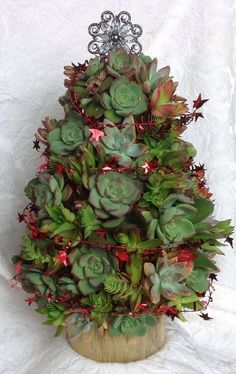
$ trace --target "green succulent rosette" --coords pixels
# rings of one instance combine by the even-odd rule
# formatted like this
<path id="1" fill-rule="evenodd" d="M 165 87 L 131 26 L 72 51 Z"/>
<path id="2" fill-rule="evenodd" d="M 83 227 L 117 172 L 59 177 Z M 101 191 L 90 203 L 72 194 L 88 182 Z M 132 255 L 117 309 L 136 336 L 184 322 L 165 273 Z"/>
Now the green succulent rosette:
<path id="1" fill-rule="evenodd" d="M 156 268 L 152 263 L 146 262 L 144 265 L 144 273 L 147 277 L 146 281 L 146 285 L 148 290 L 150 299 L 154 304 L 158 304 L 161 299 L 161 295 L 168 300 L 176 300 L 178 296 L 190 296 L 192 292 L 182 281 L 190 275 L 192 271 L 192 263 L 184 262 L 170 263 L 160 264 L 161 261 L 157 261 Z"/>
<path id="2" fill-rule="evenodd" d="M 101 143 L 107 155 L 116 156 L 119 165 L 127 167 L 132 164 L 132 160 L 144 154 L 148 147 L 141 143 L 135 143 L 136 139 L 136 133 L 133 116 L 125 118 L 123 122 L 125 128 L 119 129 L 110 121 L 104 119 L 104 125 L 109 125 L 104 128 L 104 134 L 106 135 L 101 138 Z"/>
<path id="3" fill-rule="evenodd" d="M 120 121 L 124 117 L 131 114 L 134 115 L 138 115 L 147 111 L 147 99 L 141 88 L 138 84 L 133 81 L 131 81 L 125 77 L 121 77 L 114 80 L 110 88 L 110 95 L 104 93 L 101 102 L 103 106 L 107 109 L 104 114 L 106 118 L 116 123 Z"/>
<path id="4" fill-rule="evenodd" d="M 64 179 L 62 175 L 58 173 L 52 175 L 46 172 L 43 172 L 39 174 L 38 178 L 35 178 L 29 182 L 25 189 L 26 195 L 36 204 L 39 209 L 39 214 L 42 218 L 45 214 L 45 206 L 59 206 L 62 202 L 67 201 L 70 197 L 72 193 L 72 189 L 70 185 L 65 183 Z"/>
<path id="5" fill-rule="evenodd" d="M 89 63 L 84 73 L 87 78 L 93 77 L 94 76 L 103 70 L 104 66 L 104 64 L 100 59 L 99 57 L 95 57 L 95 58 L 90 59 Z"/>
<path id="6" fill-rule="evenodd" d="M 131 177 L 125 173 L 113 172 L 108 172 L 104 174 L 94 175 L 89 178 L 89 190 L 90 188 L 89 200 L 90 204 L 95 208 L 94 210 L 97 216 L 103 220 L 107 220 L 112 218 L 116 219 L 105 224 L 105 226 L 113 223 L 116 226 L 123 221 L 123 217 L 129 212 L 131 211 L 132 207 L 142 194 L 142 185 L 140 181 Z"/>
<path id="7" fill-rule="evenodd" d="M 117 335 L 123 334 L 127 336 L 135 335 L 136 336 L 144 336 L 147 332 L 149 326 L 154 326 L 157 324 L 157 320 L 154 316 L 148 315 L 141 315 L 137 316 L 120 316 L 115 318 L 109 330 L 110 335 L 115 336 L 119 336 Z"/>
<path id="8" fill-rule="evenodd" d="M 82 303 L 91 307 L 92 307 L 93 311 L 91 313 L 91 318 L 97 322 L 98 326 L 100 326 L 106 321 L 107 317 L 107 313 L 111 312 L 113 308 L 111 296 L 103 291 L 99 291 L 98 293 L 92 293 L 87 297 L 82 298 L 81 301 Z"/>
<path id="9" fill-rule="evenodd" d="M 115 77 L 119 77 L 122 75 L 132 74 L 134 66 L 134 61 L 136 56 L 130 53 L 127 53 L 124 49 L 120 48 L 114 51 L 113 51 L 108 54 L 108 63 L 106 68 L 109 74 Z"/>
<path id="10" fill-rule="evenodd" d="M 79 279 L 78 286 L 79 290 L 83 295 L 87 295 L 94 292 L 100 288 L 107 274 L 111 274 L 115 271 L 117 264 L 116 258 L 104 250 L 96 248 L 91 248 L 83 244 L 80 248 L 76 248 L 70 253 L 69 260 L 72 267 L 71 272 L 76 279 Z"/>
<path id="11" fill-rule="evenodd" d="M 209 273 L 206 269 L 196 268 L 192 271 L 192 272 L 190 276 L 186 279 L 186 282 L 187 286 L 197 292 L 206 292 L 207 288 L 208 290 L 209 284 L 208 277 Z"/>
<path id="12" fill-rule="evenodd" d="M 88 127 L 84 125 L 84 120 L 80 117 L 76 117 L 76 118 L 69 120 L 65 123 L 49 132 L 47 139 L 50 145 L 50 150 L 56 154 L 67 155 L 75 151 L 77 147 L 83 143 L 89 138 L 90 134 Z"/>
<path id="13" fill-rule="evenodd" d="M 69 327 L 68 334 L 68 339 L 78 338 L 77 337 L 84 332 L 92 331 L 96 329 L 97 325 L 96 321 L 91 321 L 90 318 L 90 314 L 72 313 L 66 318 L 64 322 L 65 326 Z"/>

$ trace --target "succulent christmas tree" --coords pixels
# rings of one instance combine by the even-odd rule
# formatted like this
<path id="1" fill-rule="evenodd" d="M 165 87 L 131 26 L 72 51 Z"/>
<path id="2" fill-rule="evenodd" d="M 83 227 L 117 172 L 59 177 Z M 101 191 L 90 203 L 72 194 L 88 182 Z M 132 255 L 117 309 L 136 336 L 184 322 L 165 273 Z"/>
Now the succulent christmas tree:
<path id="1" fill-rule="evenodd" d="M 128 21 L 122 27 L 117 24 L 118 17 L 111 26 L 105 20 L 101 22 L 103 33 L 95 33 L 89 48 L 96 56 L 81 64 L 65 67 L 65 85 L 67 89 L 64 96 L 59 99 L 65 113 L 64 118 L 59 120 L 46 118 L 36 135 L 35 147 L 46 146 L 43 152 L 45 159 L 34 179 L 28 183 L 25 192 L 31 202 L 19 217 L 26 223 L 28 230 L 24 237 L 20 254 L 13 257 L 17 272 L 16 276 L 25 290 L 32 295 L 27 301 L 37 303 L 39 312 L 47 316 L 46 323 L 57 327 L 57 335 L 72 326 L 75 335 L 90 329 L 108 332 L 112 335 L 145 335 L 149 327 L 156 324 L 161 313 L 184 320 L 183 311 L 199 311 L 205 309 L 207 292 L 211 292 L 213 280 L 219 269 L 216 265 L 215 255 L 222 254 L 223 238 L 230 243 L 233 230 L 230 220 L 219 221 L 213 218 L 214 204 L 205 180 L 203 165 L 196 165 L 194 159 L 196 151 L 193 145 L 183 140 L 181 135 L 191 121 L 196 121 L 203 116 L 199 109 L 205 102 L 200 95 L 194 103 L 192 112 L 184 98 L 176 94 L 177 84 L 170 75 L 170 67 L 157 68 L 157 60 L 143 54 L 136 36 L 142 32 L 137 24 L 136 35 Z M 135 47 L 129 48 L 128 43 L 134 43 Z"/>

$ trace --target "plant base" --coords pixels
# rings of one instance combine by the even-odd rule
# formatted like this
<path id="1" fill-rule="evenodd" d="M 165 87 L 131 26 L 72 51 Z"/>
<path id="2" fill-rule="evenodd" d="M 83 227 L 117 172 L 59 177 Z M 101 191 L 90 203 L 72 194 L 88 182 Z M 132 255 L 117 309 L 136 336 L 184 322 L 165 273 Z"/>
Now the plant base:
<path id="1" fill-rule="evenodd" d="M 136 336 L 127 336 L 122 334 L 118 336 L 112 336 L 106 331 L 102 336 L 93 331 L 87 333 L 83 333 L 76 337 L 70 338 L 70 327 L 68 331 L 68 342 L 75 351 L 87 358 L 100 362 L 116 362 L 123 363 L 140 360 L 144 359 L 158 351 L 165 344 L 165 316 L 158 317 L 158 322 L 156 326 L 150 327 L 146 335 L 142 337 Z"/>

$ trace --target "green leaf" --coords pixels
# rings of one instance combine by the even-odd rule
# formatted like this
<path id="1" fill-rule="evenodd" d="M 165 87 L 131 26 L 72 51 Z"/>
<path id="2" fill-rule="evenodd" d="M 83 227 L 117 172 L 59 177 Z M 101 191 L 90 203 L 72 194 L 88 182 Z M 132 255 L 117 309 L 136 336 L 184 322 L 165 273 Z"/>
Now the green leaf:
<path id="1" fill-rule="evenodd" d="M 223 251 L 222 251 L 214 245 L 209 244 L 211 243 L 206 242 L 202 244 L 201 243 L 201 248 L 206 251 L 213 252 L 221 255 L 225 255 Z"/>
<path id="2" fill-rule="evenodd" d="M 102 223 L 102 226 L 106 228 L 115 228 L 119 226 L 124 220 L 124 217 L 119 218 L 113 219 L 112 219 L 108 221 Z"/>
<path id="3" fill-rule="evenodd" d="M 101 103 L 104 107 L 105 108 L 110 110 L 111 108 L 112 110 L 111 97 L 106 93 L 105 92 L 102 96 L 101 101 Z"/>
<path id="4" fill-rule="evenodd" d="M 137 244 L 136 247 L 141 249 L 142 248 L 157 248 L 155 247 L 159 248 L 162 243 L 160 239 L 154 239 L 150 240 L 147 240 L 143 242 Z"/>
<path id="5" fill-rule="evenodd" d="M 195 268 L 192 272 L 189 277 L 186 278 L 186 284 L 196 292 L 206 292 L 209 286 L 208 279 L 207 280 L 208 273 L 207 271 L 200 268 Z"/>
<path id="6" fill-rule="evenodd" d="M 92 232 L 99 230 L 101 226 L 101 222 L 97 219 L 95 214 L 91 206 L 90 205 L 86 205 L 81 209 L 80 214 L 81 225 L 84 229 L 85 238 L 86 238 L 92 234 Z"/>
<path id="7" fill-rule="evenodd" d="M 35 178 L 31 180 L 27 185 L 24 190 L 24 191 L 26 195 L 31 201 L 35 202 L 34 187 L 39 184 L 39 182 L 38 178 Z"/>
<path id="8" fill-rule="evenodd" d="M 147 325 L 151 326 L 155 326 L 157 323 L 157 318 L 151 315 L 147 315 L 149 314 L 145 315 L 145 321 Z"/>
<path id="9" fill-rule="evenodd" d="M 96 118 L 96 119 L 100 117 L 104 114 L 104 108 L 99 104 L 94 102 L 90 102 L 85 108 L 86 115 L 90 117 L 91 116 Z"/>
<path id="10" fill-rule="evenodd" d="M 193 252 L 198 255 L 197 256 L 194 260 L 195 267 L 199 267 L 199 268 L 212 270 L 217 271 L 219 271 L 219 268 L 215 265 L 213 261 L 209 259 L 206 255 L 197 250 Z"/>
<path id="11" fill-rule="evenodd" d="M 45 220 L 42 225 L 40 229 L 40 232 L 45 233 L 52 233 L 58 228 L 59 224 L 55 222 L 51 221 L 52 222 L 46 222 L 48 223 L 44 222 L 47 220 Z"/>
<path id="12" fill-rule="evenodd" d="M 108 110 L 106 110 L 104 114 L 107 119 L 116 124 L 117 123 L 119 123 L 121 121 L 122 117 L 116 114 L 116 112 L 112 109 Z"/>
<path id="13" fill-rule="evenodd" d="M 187 320 L 183 314 L 181 312 L 180 314 L 179 312 L 178 317 L 182 322 L 187 322 Z"/>
<path id="14" fill-rule="evenodd" d="M 230 236 L 234 231 L 234 227 L 230 225 L 231 223 L 231 219 L 227 219 L 229 220 L 219 221 L 216 225 L 211 228 L 211 231 L 217 235 L 219 237 L 218 235 L 220 235 L 220 237 L 226 236 Z"/>
<path id="15" fill-rule="evenodd" d="M 62 233 L 70 230 L 74 230 L 76 227 L 76 225 L 74 223 L 66 222 L 62 224 L 54 231 L 52 236 L 54 236 L 58 234 L 62 234 Z"/>
<path id="16" fill-rule="evenodd" d="M 131 281 L 133 285 L 134 285 L 138 284 L 141 278 L 142 274 L 142 270 L 143 260 L 139 253 L 137 252 L 130 256 L 130 261 Z"/>
<path id="17" fill-rule="evenodd" d="M 55 337 L 58 337 L 59 336 L 65 331 L 66 327 L 61 325 L 59 326 L 58 326 L 56 330 Z"/>
<path id="18" fill-rule="evenodd" d="M 157 65 L 157 60 L 155 57 L 152 62 L 149 68 L 148 77 L 149 82 L 150 82 L 151 89 L 153 92 L 154 88 L 156 88 L 158 80 L 157 71 L 156 73 Z"/>
<path id="19" fill-rule="evenodd" d="M 52 192 L 54 193 L 59 186 L 58 187 L 58 183 L 55 177 L 51 175 L 50 175 L 48 183 L 49 187 L 51 191 Z"/>
<path id="20" fill-rule="evenodd" d="M 45 208 L 49 215 L 53 220 L 54 221 L 58 223 L 62 223 L 63 222 L 61 218 L 61 208 L 57 206 L 51 207 L 46 205 Z"/>
<path id="21" fill-rule="evenodd" d="M 182 296 L 182 297 L 180 296 L 176 299 L 178 300 L 170 301 L 169 300 L 168 305 L 171 306 L 176 306 L 178 304 L 183 305 L 199 301 L 200 300 L 198 296 L 196 295 L 192 295 L 190 296 Z"/>
<path id="22" fill-rule="evenodd" d="M 127 281 L 125 279 L 121 278 L 116 275 L 112 274 L 106 276 L 103 282 L 105 291 L 110 294 L 115 295 L 113 300 L 119 300 L 123 301 L 128 299 L 131 295 L 135 293 L 136 295 L 137 290 L 133 288 L 131 284 Z"/>
<path id="23" fill-rule="evenodd" d="M 67 221 L 72 223 L 75 222 L 76 218 L 75 214 L 68 209 L 62 206 L 61 205 L 61 210 L 66 220 Z"/>
<path id="24" fill-rule="evenodd" d="M 42 275 L 42 279 L 44 282 L 52 292 L 56 292 L 56 286 L 54 281 L 50 276 Z"/>
<path id="25" fill-rule="evenodd" d="M 197 198 L 194 204 L 194 206 L 197 210 L 197 211 L 191 220 L 193 223 L 197 223 L 202 221 L 213 213 L 214 209 L 214 206 L 212 202 L 206 199 L 201 198 Z"/>

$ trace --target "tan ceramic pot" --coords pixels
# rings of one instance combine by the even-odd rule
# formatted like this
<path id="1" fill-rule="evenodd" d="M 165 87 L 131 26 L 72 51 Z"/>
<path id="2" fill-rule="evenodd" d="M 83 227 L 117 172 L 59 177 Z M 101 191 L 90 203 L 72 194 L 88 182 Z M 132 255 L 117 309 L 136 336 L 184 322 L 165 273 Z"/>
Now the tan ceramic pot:
<path id="1" fill-rule="evenodd" d="M 106 331 L 103 335 L 99 335 L 94 331 L 83 333 L 76 337 L 70 338 L 70 328 L 68 328 L 68 342 L 75 351 L 87 358 L 100 362 L 117 362 L 122 363 L 140 360 L 142 360 L 155 353 L 165 344 L 165 316 L 159 317 L 157 325 L 153 327 L 149 327 L 147 334 L 143 337 L 135 336 L 127 336 L 122 334 L 118 336 L 112 336 Z"/>

